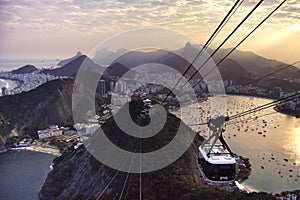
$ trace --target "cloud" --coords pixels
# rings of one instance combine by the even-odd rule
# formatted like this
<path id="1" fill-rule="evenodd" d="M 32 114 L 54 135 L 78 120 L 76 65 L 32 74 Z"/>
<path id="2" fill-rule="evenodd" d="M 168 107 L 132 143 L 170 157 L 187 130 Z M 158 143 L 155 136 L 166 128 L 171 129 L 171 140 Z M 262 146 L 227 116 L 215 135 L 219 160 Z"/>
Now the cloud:
<path id="1" fill-rule="evenodd" d="M 193 1 L 189 0 L 169 0 L 165 1 L 159 0 L 152 1 L 144 0 L 121 0 L 113 1 L 107 0 L 89 1 L 69 0 L 35 1 L 29 0 L 25 2 L 20 0 L 2 1 L 0 4 L 1 29 L 24 29 L 49 30 L 54 29 L 54 31 L 68 29 L 82 31 L 88 27 L 92 30 L 100 30 L 104 27 L 118 26 L 122 29 L 137 28 L 145 25 L 152 26 L 163 26 L 176 28 L 181 30 L 186 27 L 189 29 L 200 29 L 196 26 L 202 25 L 209 28 L 216 26 L 221 20 L 234 3 L 230 0 L 197 0 Z M 300 15 L 299 10 L 300 3 L 295 0 L 288 3 L 273 17 L 282 20 L 287 23 L 292 19 L 299 19 Z M 253 0 L 245 0 L 244 4 L 232 19 L 233 23 L 237 22 L 258 2 Z M 279 1 L 267 1 L 261 5 L 262 8 L 255 14 L 258 16 L 265 16 L 268 11 L 275 7 Z"/>
<path id="2" fill-rule="evenodd" d="M 29 0 L 25 1 L 21 0 L 0 0 L 0 38 L 5 34 L 10 35 L 19 33 L 19 37 L 25 37 L 25 33 L 30 34 L 59 34 L 66 35 L 70 32 L 82 35 L 81 38 L 87 37 L 91 35 L 98 38 L 98 35 L 110 35 L 126 30 L 144 27 L 161 27 L 181 32 L 194 39 L 207 39 L 233 5 L 234 0 L 117 0 L 113 1 L 109 0 L 91 0 L 87 1 L 77 0 Z M 300 4 L 299 0 L 289 0 L 262 26 L 271 33 L 273 33 L 285 27 L 290 27 L 300 19 Z M 256 25 L 282 1 L 280 0 L 274 0 L 270 1 L 265 1 L 249 19 L 241 29 L 244 33 Z M 225 27 L 222 33 L 224 35 L 228 34 L 257 3 L 257 0 L 244 0 L 244 2 L 237 11 Z"/>

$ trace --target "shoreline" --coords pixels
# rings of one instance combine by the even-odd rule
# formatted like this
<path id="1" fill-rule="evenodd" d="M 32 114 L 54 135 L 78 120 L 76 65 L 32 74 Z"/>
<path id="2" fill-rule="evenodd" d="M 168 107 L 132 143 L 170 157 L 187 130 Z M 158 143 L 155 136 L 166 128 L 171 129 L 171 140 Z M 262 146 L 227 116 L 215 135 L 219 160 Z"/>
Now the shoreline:
<path id="1" fill-rule="evenodd" d="M 292 111 L 287 110 L 283 110 L 278 107 L 275 106 L 274 109 L 276 111 L 279 113 L 287 115 L 292 117 L 299 118 L 300 116 L 299 114 L 291 112 Z"/>
<path id="2" fill-rule="evenodd" d="M 24 150 L 33 151 L 37 152 L 50 154 L 58 156 L 61 156 L 62 155 L 58 149 L 48 147 L 44 147 L 36 145 L 32 145 L 30 146 L 24 147 L 20 147 L 5 149 L 7 150 L 3 152 L 3 153 L 9 150 Z"/>
<path id="3" fill-rule="evenodd" d="M 265 192 L 263 191 L 259 190 L 256 188 L 252 186 L 247 184 L 244 182 L 240 183 L 239 184 L 244 187 L 244 191 L 248 192 L 246 193 L 260 192 Z"/>
<path id="4" fill-rule="evenodd" d="M 240 94 L 229 93 L 225 95 L 228 96 L 239 96 L 253 98 L 258 98 L 265 99 L 273 101 L 275 101 L 279 99 L 274 99 L 269 97 L 257 96 L 252 95 Z M 298 114 L 290 111 L 285 111 L 280 109 L 275 106 L 274 109 L 276 111 L 279 113 L 289 116 L 299 118 L 299 115 L 296 115 Z"/>
<path id="5" fill-rule="evenodd" d="M 257 96 L 253 95 L 241 94 L 230 93 L 226 93 L 226 96 L 238 96 L 245 97 L 254 98 L 258 98 L 265 99 L 273 101 L 277 100 L 278 99 L 269 98 L 271 97 Z"/>
<path id="6" fill-rule="evenodd" d="M 227 93 L 226 92 L 226 97 L 233 96 L 243 97 L 254 98 L 267 99 L 265 100 L 275 101 L 279 99 L 275 99 L 268 97 L 258 96 L 243 94 Z M 296 117 L 294 118 L 299 118 L 297 114 L 289 111 L 286 111 L 279 109 L 275 106 L 273 109 L 277 112 L 283 114 L 287 116 Z"/>

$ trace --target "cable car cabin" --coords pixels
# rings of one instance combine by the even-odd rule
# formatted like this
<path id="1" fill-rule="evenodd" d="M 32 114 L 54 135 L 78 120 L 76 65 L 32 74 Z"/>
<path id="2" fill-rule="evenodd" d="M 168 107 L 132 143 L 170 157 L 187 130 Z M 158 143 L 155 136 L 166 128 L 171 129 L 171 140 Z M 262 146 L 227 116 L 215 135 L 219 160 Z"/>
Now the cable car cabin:
<path id="1" fill-rule="evenodd" d="M 206 181 L 218 183 L 226 183 L 231 182 L 235 179 L 237 171 L 236 159 L 226 149 L 224 149 L 223 145 L 214 145 L 209 155 L 208 152 L 211 148 L 211 144 L 205 144 L 199 147 L 199 154 L 198 161 L 200 165 L 200 170 L 203 176 Z"/>

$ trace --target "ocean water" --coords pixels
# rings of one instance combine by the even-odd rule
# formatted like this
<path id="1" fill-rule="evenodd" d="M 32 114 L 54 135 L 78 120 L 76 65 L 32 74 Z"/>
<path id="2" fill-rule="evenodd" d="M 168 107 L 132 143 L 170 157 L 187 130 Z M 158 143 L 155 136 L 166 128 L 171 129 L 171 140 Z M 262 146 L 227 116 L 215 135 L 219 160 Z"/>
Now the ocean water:
<path id="1" fill-rule="evenodd" d="M 35 66 L 38 68 L 44 68 L 55 67 L 59 61 L 58 59 L 46 59 L 40 58 L 22 59 L 5 59 L 1 58 L 0 61 L 0 71 L 10 71 L 16 69 L 17 69 L 28 64 L 30 64 Z"/>
<path id="2" fill-rule="evenodd" d="M 276 193 L 284 191 L 300 189 L 300 118 L 297 118 L 276 112 L 273 108 L 269 108 L 256 113 L 251 116 L 252 120 L 245 120 L 249 117 L 235 120 L 227 124 L 226 131 L 222 134 L 233 152 L 243 156 L 249 158 L 252 165 L 252 170 L 249 179 L 244 182 L 245 185 L 255 190 Z M 229 116 L 236 114 L 254 107 L 268 103 L 272 101 L 268 99 L 242 96 L 233 96 L 227 96 L 227 108 Z M 205 122 L 207 116 L 210 109 L 210 100 L 198 105 L 205 111 L 200 113 L 199 110 L 192 109 L 186 119 L 181 119 L 187 124 L 193 120 L 192 117 L 197 117 L 200 122 Z M 207 126 L 202 126 L 192 125 L 191 128 L 203 135 L 207 136 L 208 130 Z M 181 113 L 175 113 L 178 117 Z M 254 119 L 260 116 L 262 117 Z"/>
<path id="3" fill-rule="evenodd" d="M 49 166 L 52 164 L 52 160 L 56 157 L 53 155 L 44 153 L 22 150 L 12 150 L 0 154 L 0 199 L 5 200 L 33 200 L 38 199 L 38 193 L 47 175 L 50 170 Z"/>

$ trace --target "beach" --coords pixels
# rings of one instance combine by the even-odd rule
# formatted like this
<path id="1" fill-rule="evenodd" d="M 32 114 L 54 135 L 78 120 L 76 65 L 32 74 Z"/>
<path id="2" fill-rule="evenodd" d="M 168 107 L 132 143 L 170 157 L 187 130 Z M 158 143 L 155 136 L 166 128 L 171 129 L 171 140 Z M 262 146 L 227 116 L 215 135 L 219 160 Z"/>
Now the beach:
<path id="1" fill-rule="evenodd" d="M 58 149 L 54 147 L 46 147 L 39 145 L 30 145 L 32 146 L 24 147 L 11 148 L 11 150 L 25 150 L 34 151 L 38 152 L 51 154 L 53 155 L 60 156 L 61 154 L 59 150 L 60 149 Z"/>

